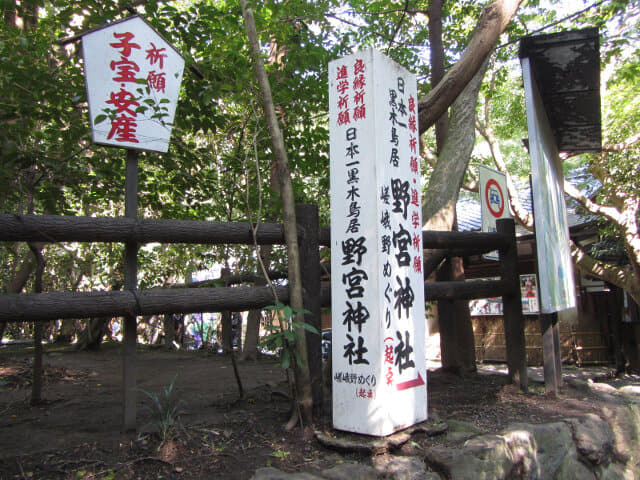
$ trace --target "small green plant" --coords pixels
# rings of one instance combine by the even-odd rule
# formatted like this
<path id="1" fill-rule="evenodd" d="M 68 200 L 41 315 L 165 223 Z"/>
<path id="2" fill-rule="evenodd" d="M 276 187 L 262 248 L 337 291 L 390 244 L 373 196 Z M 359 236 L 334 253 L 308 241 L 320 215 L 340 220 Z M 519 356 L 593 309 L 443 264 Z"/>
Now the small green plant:
<path id="1" fill-rule="evenodd" d="M 285 459 L 286 457 L 290 455 L 290 452 L 288 451 L 278 449 L 271 453 L 270 455 L 281 460 Z"/>
<path id="2" fill-rule="evenodd" d="M 141 432 L 157 430 L 161 441 L 159 447 L 160 448 L 168 441 L 174 440 L 180 432 L 188 435 L 179 418 L 182 412 L 181 407 L 185 402 L 177 397 L 175 390 L 175 382 L 178 376 L 177 373 L 173 378 L 170 384 L 158 393 L 152 393 L 142 389 L 137 389 L 147 396 L 150 401 L 150 405 L 145 403 L 143 407 L 152 413 L 152 420 L 142 427 Z"/>
<path id="3" fill-rule="evenodd" d="M 298 313 L 308 314 L 312 312 L 304 309 L 295 309 L 278 301 L 275 305 L 266 307 L 265 309 L 275 311 L 279 319 L 279 325 L 269 325 L 264 327 L 272 332 L 261 340 L 260 345 L 272 351 L 280 353 L 280 364 L 282 369 L 286 370 L 296 363 L 302 367 L 302 359 L 298 358 L 295 349 L 295 343 L 299 338 L 296 330 L 299 326 L 312 333 L 318 334 L 317 329 L 311 325 L 305 322 L 296 322 L 294 319 Z"/>

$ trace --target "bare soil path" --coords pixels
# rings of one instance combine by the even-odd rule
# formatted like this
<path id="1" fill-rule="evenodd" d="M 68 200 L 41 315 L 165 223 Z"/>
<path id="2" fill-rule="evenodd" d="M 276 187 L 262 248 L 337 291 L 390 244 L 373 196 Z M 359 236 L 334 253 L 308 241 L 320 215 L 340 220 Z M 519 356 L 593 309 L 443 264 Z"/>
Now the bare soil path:
<path id="1" fill-rule="evenodd" d="M 238 363 L 246 396 L 240 400 L 230 359 L 222 355 L 203 352 L 179 352 L 141 347 L 138 352 L 137 378 L 139 388 L 152 393 L 162 392 L 177 374 L 174 388 L 182 403 L 180 420 L 185 429 L 160 448 L 160 437 L 152 434 L 132 438 L 121 435 L 121 380 L 122 364 L 119 345 L 107 343 L 97 352 L 70 352 L 49 345 L 45 350 L 44 404 L 34 406 L 29 405 L 32 349 L 24 347 L 0 347 L 0 478 L 93 479 L 163 478 L 190 479 L 214 478 L 248 479 L 257 468 L 270 465 L 285 471 L 319 471 L 347 458 L 360 460 L 357 454 L 336 453 L 321 446 L 309 431 L 284 432 L 283 426 L 289 416 L 286 380 L 275 359 L 264 357 L 255 362 Z M 488 432 L 496 432 L 514 422 L 541 423 L 555 421 L 563 417 L 593 412 L 597 401 L 584 392 L 565 387 L 557 399 L 546 398 L 541 385 L 534 383 L 529 394 L 523 395 L 508 384 L 504 373 L 484 371 L 461 378 L 434 371 L 428 372 L 429 416 L 444 421 L 462 421 Z M 432 437 L 417 435 L 404 449 L 424 449 L 451 441 L 448 436 Z M 138 425 L 142 427 L 156 420 L 143 405 L 150 405 L 149 398 L 141 391 L 138 395 Z M 313 428 L 331 432 L 330 416 L 328 411 Z"/>

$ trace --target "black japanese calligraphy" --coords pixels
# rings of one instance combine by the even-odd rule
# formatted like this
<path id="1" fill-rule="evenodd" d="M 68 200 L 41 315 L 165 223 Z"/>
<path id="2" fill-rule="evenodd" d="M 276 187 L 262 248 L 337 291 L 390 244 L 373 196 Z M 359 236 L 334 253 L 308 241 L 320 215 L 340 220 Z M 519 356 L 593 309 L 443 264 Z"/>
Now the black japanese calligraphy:
<path id="1" fill-rule="evenodd" d="M 396 331 L 396 335 L 399 340 L 395 347 L 394 352 L 396 356 L 394 365 L 398 367 L 398 371 L 401 375 L 404 369 L 411 368 L 415 368 L 415 364 L 413 360 L 411 360 L 411 355 L 413 352 L 413 348 L 410 344 L 410 335 L 408 331 L 405 331 L 405 338 L 404 342 L 400 331 Z"/>

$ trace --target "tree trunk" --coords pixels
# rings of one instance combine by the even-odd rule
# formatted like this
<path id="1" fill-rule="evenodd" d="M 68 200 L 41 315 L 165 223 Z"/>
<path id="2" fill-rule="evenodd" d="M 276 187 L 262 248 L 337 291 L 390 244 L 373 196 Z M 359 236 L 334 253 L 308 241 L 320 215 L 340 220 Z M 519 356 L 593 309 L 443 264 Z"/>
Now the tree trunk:
<path id="1" fill-rule="evenodd" d="M 517 10 L 521 0 L 495 0 L 484 7 L 473 36 L 458 62 L 452 67 L 434 89 L 430 91 L 428 95 L 419 100 L 419 130 L 420 134 L 425 132 L 441 117 L 479 70 L 496 44 L 500 36 Z"/>
<path id="2" fill-rule="evenodd" d="M 455 207 L 459 192 L 475 141 L 475 112 L 478 94 L 487 65 L 486 61 L 477 74 L 456 100 L 453 105 L 448 132 L 427 189 L 423 205 L 423 216 L 427 230 L 452 230 L 455 224 Z M 443 368 L 456 372 L 474 371 L 475 367 L 475 349 L 472 327 L 467 303 L 443 301 L 438 303 L 438 311 L 441 341 L 441 352 Z M 460 260 L 445 262 L 445 270 L 438 275 L 440 280 L 458 280 L 464 278 Z"/>
<path id="3" fill-rule="evenodd" d="M 288 274 L 290 294 L 290 305 L 295 312 L 299 312 L 303 307 L 302 289 L 295 209 L 295 202 L 288 159 L 283 137 L 277 121 L 269 82 L 261 55 L 259 43 L 252 9 L 247 6 L 246 0 L 240 0 L 252 55 L 255 73 L 262 96 L 262 103 L 276 162 L 283 207 L 283 219 L 288 260 Z M 310 376 L 307 359 L 306 339 L 305 330 L 299 326 L 296 330 L 297 335 L 296 352 L 303 365 L 296 365 L 295 371 L 296 375 L 297 402 L 302 422 L 309 425 L 312 419 L 313 401 L 311 391 Z M 304 320 L 302 313 L 296 313 L 296 321 L 301 324 Z"/>
<path id="4" fill-rule="evenodd" d="M 166 349 L 172 350 L 174 347 L 173 343 L 175 338 L 175 326 L 174 319 L 172 314 L 163 314 L 164 339 L 164 345 Z"/>
<path id="5" fill-rule="evenodd" d="M 31 404 L 35 405 L 42 402 L 43 365 L 42 359 L 43 355 L 43 350 L 42 339 L 44 326 L 42 322 L 35 322 L 33 339 L 34 343 L 33 380 L 32 385 Z M 43 288 L 43 278 L 45 263 L 44 257 L 42 253 L 43 244 L 39 243 L 30 243 L 29 246 L 36 259 L 36 266 L 35 293 L 41 293 Z"/>
<path id="6" fill-rule="evenodd" d="M 80 334 L 76 348 L 78 350 L 97 350 L 99 349 L 106 326 L 111 317 L 93 317 L 87 320 L 86 327 Z"/>
<path id="7" fill-rule="evenodd" d="M 260 324 L 262 317 L 262 309 L 254 309 L 249 311 L 247 319 L 247 324 L 245 340 L 240 360 L 245 361 L 253 361 L 257 359 L 257 349 L 259 341 Z M 268 271 L 270 263 L 270 257 L 272 246 L 268 245 L 264 245 L 259 248 L 259 253 L 265 270 Z M 255 287 L 264 286 L 268 283 L 264 278 L 258 278 L 254 283 Z M 260 277 L 261 273 L 259 270 L 256 274 Z"/>
<path id="8" fill-rule="evenodd" d="M 444 48 L 442 36 L 442 12 L 443 0 L 431 0 L 428 7 L 429 25 L 430 56 L 431 76 L 431 87 L 435 89 L 444 76 Z M 437 120 L 435 124 L 437 153 L 439 154 L 443 147 L 446 136 L 448 124 L 447 108 Z"/>
<path id="9" fill-rule="evenodd" d="M 75 323 L 73 319 L 63 319 L 62 324 L 58 333 L 55 339 L 55 343 L 66 344 L 70 344 L 73 338 L 75 331 Z"/>
<path id="10" fill-rule="evenodd" d="M 6 293 L 20 293 L 23 289 L 30 275 L 34 265 L 34 264 L 30 254 L 28 258 L 24 258 L 20 267 L 6 286 Z M 0 342 L 2 341 L 7 323 L 6 321 L 0 321 Z"/>

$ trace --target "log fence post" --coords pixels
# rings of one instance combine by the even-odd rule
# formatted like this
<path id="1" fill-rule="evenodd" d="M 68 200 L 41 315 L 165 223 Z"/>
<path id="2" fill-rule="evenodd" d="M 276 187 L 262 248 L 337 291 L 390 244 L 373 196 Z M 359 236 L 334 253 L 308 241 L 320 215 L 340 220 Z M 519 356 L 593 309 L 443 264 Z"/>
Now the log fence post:
<path id="1" fill-rule="evenodd" d="M 510 287 L 508 293 L 503 295 L 503 309 L 507 356 L 508 371 L 511 382 L 518 385 L 521 391 L 526 392 L 528 388 L 528 381 L 526 357 L 526 346 L 518 268 L 517 246 L 515 234 L 515 222 L 511 219 L 501 219 L 496 221 L 497 232 L 507 235 L 511 240 L 508 246 L 499 250 L 500 269 L 501 277 Z"/>

